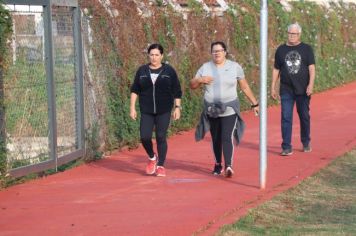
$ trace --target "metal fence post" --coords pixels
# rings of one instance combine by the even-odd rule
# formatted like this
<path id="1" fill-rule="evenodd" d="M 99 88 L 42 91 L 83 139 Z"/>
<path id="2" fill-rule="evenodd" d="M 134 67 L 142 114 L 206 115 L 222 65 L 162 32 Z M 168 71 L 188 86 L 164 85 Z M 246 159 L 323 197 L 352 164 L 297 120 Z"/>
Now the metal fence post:
<path id="1" fill-rule="evenodd" d="M 58 163 L 57 146 L 57 139 L 56 104 L 55 88 L 54 73 L 54 56 L 53 47 L 52 24 L 52 4 L 51 4 L 44 6 L 44 24 L 45 22 L 44 30 L 44 34 L 46 45 L 45 43 L 46 63 L 47 87 L 48 94 L 49 124 L 49 128 L 50 132 L 49 137 L 50 153 L 51 159 L 55 160 L 55 168 L 57 172 Z"/>
<path id="2" fill-rule="evenodd" d="M 260 28 L 260 61 L 261 59 L 260 66 L 260 188 L 265 190 L 266 184 L 267 160 L 267 53 L 268 31 L 268 13 L 267 0 L 261 0 L 261 5 Z"/>
<path id="3" fill-rule="evenodd" d="M 3 73 L 3 69 L 1 65 L 0 66 L 0 141 L 4 141 L 5 142 L 6 135 L 5 134 L 5 114 L 4 97 L 4 90 Z"/>
<path id="4" fill-rule="evenodd" d="M 3 73 L 3 69 L 1 65 L 0 66 L 0 161 L 5 161 L 6 159 L 6 139 L 5 120 L 5 114 L 4 95 L 4 88 Z M 0 173 L 0 174 L 4 174 L 2 173 Z"/>
<path id="5" fill-rule="evenodd" d="M 75 56 L 76 83 L 76 105 L 77 127 L 76 125 L 77 133 L 77 144 L 79 149 L 84 149 L 84 128 L 85 130 L 84 122 L 84 105 L 83 82 L 84 84 L 83 77 L 83 57 L 81 29 L 81 12 L 79 7 L 75 7 L 74 10 L 74 31 L 73 29 L 74 34 Z"/>

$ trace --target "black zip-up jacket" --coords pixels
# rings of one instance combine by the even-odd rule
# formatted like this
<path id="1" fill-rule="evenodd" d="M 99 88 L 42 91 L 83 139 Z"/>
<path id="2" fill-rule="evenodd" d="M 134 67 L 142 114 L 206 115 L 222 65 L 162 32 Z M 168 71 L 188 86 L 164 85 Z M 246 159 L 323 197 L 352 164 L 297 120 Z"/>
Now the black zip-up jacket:
<path id="1" fill-rule="evenodd" d="M 139 97 L 139 104 L 141 113 L 156 114 L 162 114 L 171 111 L 173 107 L 174 103 L 174 99 L 182 97 L 182 93 L 180 83 L 177 76 L 176 72 L 173 67 L 167 64 L 162 63 L 161 71 L 154 85 L 151 79 L 150 73 L 149 64 L 142 65 L 137 71 L 135 77 L 134 81 L 131 87 L 131 92 L 137 94 Z"/>

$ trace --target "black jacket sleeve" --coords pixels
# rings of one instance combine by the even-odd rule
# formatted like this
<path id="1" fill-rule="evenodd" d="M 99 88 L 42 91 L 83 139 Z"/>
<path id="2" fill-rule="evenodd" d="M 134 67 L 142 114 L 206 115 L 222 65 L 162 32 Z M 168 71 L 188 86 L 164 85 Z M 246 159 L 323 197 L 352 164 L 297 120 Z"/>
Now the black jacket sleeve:
<path id="1" fill-rule="evenodd" d="M 137 71 L 135 75 L 135 77 L 132 85 L 131 86 L 131 92 L 139 95 L 141 91 L 139 82 L 140 76 L 142 72 L 140 71 L 142 71 L 142 67 L 140 67 Z"/>
<path id="2" fill-rule="evenodd" d="M 176 100 L 176 98 L 181 98 L 182 96 L 182 92 L 180 82 L 179 80 L 176 72 L 173 68 L 174 67 L 170 67 L 171 71 L 171 75 L 174 81 L 173 80 L 172 92 L 173 96 Z"/>

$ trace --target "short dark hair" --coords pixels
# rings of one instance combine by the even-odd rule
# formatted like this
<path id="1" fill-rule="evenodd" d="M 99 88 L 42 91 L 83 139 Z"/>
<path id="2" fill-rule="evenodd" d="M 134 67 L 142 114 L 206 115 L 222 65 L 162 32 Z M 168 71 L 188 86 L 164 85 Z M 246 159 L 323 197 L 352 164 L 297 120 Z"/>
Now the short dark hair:
<path id="1" fill-rule="evenodd" d="M 147 51 L 148 55 L 152 49 L 158 49 L 162 55 L 164 53 L 164 49 L 163 49 L 162 45 L 161 45 L 157 43 L 155 43 L 151 44 L 148 48 Z"/>
<path id="2" fill-rule="evenodd" d="M 227 51 L 227 48 L 225 43 L 221 41 L 216 41 L 212 43 L 211 44 L 211 52 L 212 50 L 215 45 L 219 45 L 223 47 L 224 51 Z"/>

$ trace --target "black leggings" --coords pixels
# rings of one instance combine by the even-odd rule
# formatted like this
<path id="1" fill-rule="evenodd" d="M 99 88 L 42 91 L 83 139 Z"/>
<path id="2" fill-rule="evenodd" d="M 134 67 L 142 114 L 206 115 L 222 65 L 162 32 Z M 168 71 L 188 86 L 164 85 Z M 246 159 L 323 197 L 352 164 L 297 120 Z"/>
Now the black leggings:
<path id="1" fill-rule="evenodd" d="M 233 158 L 234 144 L 233 142 L 234 138 L 233 132 L 236 125 L 237 119 L 237 115 L 235 114 L 230 116 L 214 118 L 209 117 L 210 128 L 211 138 L 212 136 L 213 149 L 216 163 L 222 164 L 222 152 L 224 156 L 225 167 L 232 165 Z"/>
<path id="2" fill-rule="evenodd" d="M 170 123 L 171 111 L 163 114 L 148 114 L 142 113 L 140 123 L 140 134 L 142 145 L 151 159 L 154 155 L 152 139 L 153 129 L 155 126 L 155 133 L 157 145 L 158 159 L 158 166 L 163 166 L 166 158 L 167 150 L 167 131 Z"/>

